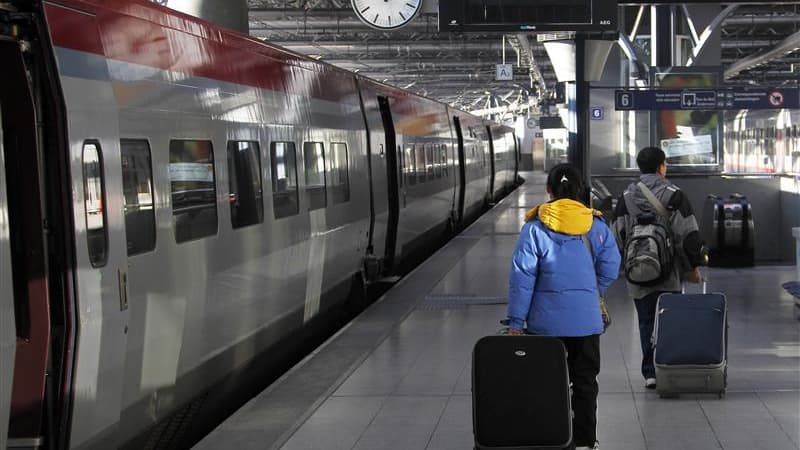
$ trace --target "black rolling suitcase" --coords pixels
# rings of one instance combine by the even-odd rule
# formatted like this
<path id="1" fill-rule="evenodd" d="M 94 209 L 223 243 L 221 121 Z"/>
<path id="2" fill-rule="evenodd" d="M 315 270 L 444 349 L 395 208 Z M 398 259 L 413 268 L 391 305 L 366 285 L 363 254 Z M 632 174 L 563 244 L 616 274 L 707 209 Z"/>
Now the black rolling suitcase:
<path id="1" fill-rule="evenodd" d="M 473 353 L 472 389 L 473 399 L 473 425 L 475 448 L 479 450 L 502 449 L 512 450 L 555 449 L 567 449 L 572 438 L 572 416 L 566 350 L 559 338 L 543 336 L 484 336 L 476 343 Z"/>
<path id="2" fill-rule="evenodd" d="M 727 304 L 725 295 L 720 293 L 706 293 L 706 286 L 704 282 L 702 294 L 662 294 L 657 301 L 654 331 L 654 357 L 657 391 L 661 397 L 674 397 L 681 393 L 715 393 L 721 398 L 725 395 L 727 386 Z"/>
<path id="3" fill-rule="evenodd" d="M 754 225 L 752 213 L 752 207 L 748 199 L 740 194 L 732 194 L 726 198 L 718 197 L 712 194 L 708 197 L 710 206 L 705 213 L 710 215 L 710 231 L 706 238 L 710 245 L 709 258 L 709 265 L 716 267 L 745 267 L 754 265 Z"/>

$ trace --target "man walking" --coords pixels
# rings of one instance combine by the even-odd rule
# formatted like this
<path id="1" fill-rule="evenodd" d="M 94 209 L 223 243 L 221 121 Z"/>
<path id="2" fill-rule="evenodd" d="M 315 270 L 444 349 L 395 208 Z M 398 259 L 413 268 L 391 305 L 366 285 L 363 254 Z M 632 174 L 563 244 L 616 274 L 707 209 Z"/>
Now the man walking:
<path id="1" fill-rule="evenodd" d="M 641 173 L 640 182 L 630 184 L 617 204 L 613 229 L 623 257 L 623 265 L 629 293 L 634 299 L 638 317 L 643 358 L 641 368 L 647 389 L 655 389 L 656 385 L 653 347 L 651 343 L 658 296 L 665 292 L 680 292 L 682 280 L 699 284 L 701 277 L 698 267 L 707 263 L 707 257 L 690 202 L 685 194 L 676 186 L 666 179 L 667 167 L 665 153 L 658 147 L 646 147 L 637 154 L 637 164 Z"/>

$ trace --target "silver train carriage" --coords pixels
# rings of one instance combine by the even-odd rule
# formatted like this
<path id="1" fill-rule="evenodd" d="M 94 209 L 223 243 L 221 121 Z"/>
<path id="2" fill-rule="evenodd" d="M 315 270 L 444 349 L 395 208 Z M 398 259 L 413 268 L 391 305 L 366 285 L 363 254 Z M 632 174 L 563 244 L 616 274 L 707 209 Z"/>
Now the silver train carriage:
<path id="1" fill-rule="evenodd" d="M 762 174 L 800 174 L 800 111 L 788 109 L 776 110 L 746 110 L 726 112 L 724 142 L 724 170 L 729 173 Z"/>
<path id="2" fill-rule="evenodd" d="M 519 147 L 512 130 L 426 99 L 141 0 L 54 0 L 42 2 L 13 1 L 0 4 L 0 58 L 4 66 L 0 94 L 0 178 L 0 402 L 0 448 L 160 448 L 184 446 L 198 419 L 231 408 L 232 393 L 240 391 L 313 330 L 330 327 L 336 314 L 364 284 L 407 271 L 432 245 L 465 225 L 516 184 Z"/>

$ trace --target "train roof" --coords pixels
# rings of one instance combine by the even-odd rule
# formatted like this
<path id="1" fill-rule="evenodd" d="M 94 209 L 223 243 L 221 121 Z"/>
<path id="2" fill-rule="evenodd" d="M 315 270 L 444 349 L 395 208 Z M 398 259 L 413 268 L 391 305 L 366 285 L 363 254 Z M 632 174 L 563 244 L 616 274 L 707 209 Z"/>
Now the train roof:
<path id="1" fill-rule="evenodd" d="M 160 5 L 148 0 L 52 0 L 49 4 L 63 6 L 99 17 L 103 20 L 115 20 L 120 21 L 125 17 L 135 18 L 168 29 L 188 34 L 215 45 L 218 52 L 226 47 L 256 54 L 280 63 L 320 73 L 326 72 L 354 78 L 380 92 L 393 97 L 409 97 L 436 104 L 463 115 L 468 115 L 493 126 L 497 124 L 449 106 L 444 103 L 383 83 L 379 81 L 287 49 L 236 31 L 222 27 L 202 19 Z M 218 67 L 225 59 L 213 59 L 212 64 L 217 66 L 198 75 L 220 79 L 214 75 L 230 71 L 231 67 Z M 152 43 L 159 39 L 158 35 L 149 37 Z M 237 80 L 243 84 L 255 84 L 246 80 Z M 113 59 L 120 54 L 105 55 Z M 170 65 L 169 70 L 182 71 Z M 73 36 L 71 42 L 81 39 Z M 120 27 L 131 24 L 116 24 Z M 105 11 L 109 17 L 103 17 Z M 212 51 L 209 46 L 205 51 Z"/>

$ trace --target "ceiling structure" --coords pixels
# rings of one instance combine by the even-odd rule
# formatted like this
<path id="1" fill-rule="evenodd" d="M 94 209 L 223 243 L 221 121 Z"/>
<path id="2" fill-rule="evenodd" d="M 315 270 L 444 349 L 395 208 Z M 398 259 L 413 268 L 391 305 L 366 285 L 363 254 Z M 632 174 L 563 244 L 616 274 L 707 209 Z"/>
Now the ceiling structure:
<path id="1" fill-rule="evenodd" d="M 552 94 L 557 78 L 541 42 L 544 37 L 529 33 L 504 34 L 500 33 L 438 33 L 436 6 L 427 5 L 406 27 L 388 32 L 369 28 L 357 19 L 348 0 L 248 0 L 250 35 L 383 82 L 419 93 L 466 110 L 488 111 L 535 108 L 541 100 Z M 722 61 L 727 82 L 776 85 L 797 84 L 800 73 L 800 2 L 788 4 L 720 6 L 719 26 L 722 38 Z M 649 61 L 647 37 L 641 38 L 649 28 L 648 6 L 622 6 L 621 26 L 629 38 L 639 17 L 638 37 L 633 40 L 631 47 L 641 61 Z M 514 64 L 514 81 L 495 81 L 495 65 L 502 62 L 505 53 L 505 62 Z M 703 30 L 692 27 L 680 11 L 681 27 L 693 45 L 702 40 Z"/>

